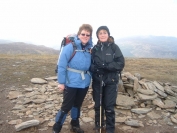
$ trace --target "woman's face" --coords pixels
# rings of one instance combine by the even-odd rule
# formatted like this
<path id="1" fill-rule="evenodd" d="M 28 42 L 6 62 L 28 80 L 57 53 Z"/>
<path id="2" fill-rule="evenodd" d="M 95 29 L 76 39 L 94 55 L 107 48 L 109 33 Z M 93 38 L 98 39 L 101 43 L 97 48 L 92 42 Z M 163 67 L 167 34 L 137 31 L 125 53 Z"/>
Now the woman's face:
<path id="1" fill-rule="evenodd" d="M 90 38 L 90 32 L 85 30 L 82 30 L 80 35 L 78 35 L 78 37 L 81 41 L 84 46 L 89 40 Z"/>
<path id="2" fill-rule="evenodd" d="M 107 41 L 109 36 L 108 35 L 107 31 L 105 30 L 100 30 L 98 33 L 98 39 L 102 42 L 106 42 Z"/>

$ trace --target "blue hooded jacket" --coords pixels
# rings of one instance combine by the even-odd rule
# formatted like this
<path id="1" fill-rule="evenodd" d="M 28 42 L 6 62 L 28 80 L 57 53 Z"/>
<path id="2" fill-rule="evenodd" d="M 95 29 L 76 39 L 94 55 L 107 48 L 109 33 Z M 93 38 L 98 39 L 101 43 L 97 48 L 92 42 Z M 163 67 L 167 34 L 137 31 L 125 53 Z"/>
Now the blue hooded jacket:
<path id="1" fill-rule="evenodd" d="M 92 38 L 90 38 L 90 39 L 86 45 L 85 48 L 86 51 L 76 51 L 76 53 L 69 63 L 68 62 L 73 53 L 73 45 L 72 43 L 68 44 L 67 45 L 63 47 L 62 54 L 61 52 L 58 64 L 58 83 L 63 84 L 66 86 L 75 88 L 79 88 L 84 89 L 84 88 L 89 86 L 90 84 L 91 79 L 91 75 L 90 75 L 87 73 L 84 74 L 85 78 L 84 81 L 82 78 L 80 73 L 78 73 L 70 71 L 67 70 L 67 67 L 78 70 L 85 71 L 89 71 L 89 68 L 91 64 L 91 54 L 87 51 L 90 51 L 90 49 L 93 45 L 92 44 Z M 76 36 L 74 39 L 75 45 L 77 46 L 77 50 L 82 50 L 81 43 L 80 39 Z"/>

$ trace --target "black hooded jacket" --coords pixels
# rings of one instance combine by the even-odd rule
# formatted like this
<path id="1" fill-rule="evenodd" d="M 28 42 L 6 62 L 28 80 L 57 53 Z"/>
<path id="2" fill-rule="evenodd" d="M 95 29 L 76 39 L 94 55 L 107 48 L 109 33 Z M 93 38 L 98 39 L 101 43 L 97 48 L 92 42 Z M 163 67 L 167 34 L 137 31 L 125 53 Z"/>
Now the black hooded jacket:
<path id="1" fill-rule="evenodd" d="M 124 57 L 119 47 L 114 43 L 110 43 L 107 42 L 103 43 L 96 43 L 98 44 L 94 46 L 92 50 L 92 59 L 91 70 L 93 73 L 93 80 L 99 81 L 98 74 L 96 72 L 97 69 L 101 69 L 104 70 L 103 79 L 104 83 L 118 83 L 118 73 L 119 73 L 123 70 L 125 63 Z"/>

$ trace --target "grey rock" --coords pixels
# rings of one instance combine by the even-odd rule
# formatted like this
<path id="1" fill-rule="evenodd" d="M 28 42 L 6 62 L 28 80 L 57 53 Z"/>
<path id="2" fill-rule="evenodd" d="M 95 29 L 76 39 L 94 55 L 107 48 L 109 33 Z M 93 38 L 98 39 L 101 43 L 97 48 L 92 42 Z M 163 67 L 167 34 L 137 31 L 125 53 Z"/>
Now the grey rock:
<path id="1" fill-rule="evenodd" d="M 33 88 L 24 88 L 24 90 L 28 92 L 32 92 L 33 90 Z"/>
<path id="2" fill-rule="evenodd" d="M 129 119 L 131 120 L 126 120 L 125 123 L 127 125 L 135 127 L 144 127 L 144 125 L 142 124 L 143 123 L 137 120 L 135 120 Z"/>
<path id="3" fill-rule="evenodd" d="M 158 89 L 157 89 L 154 91 L 162 97 L 165 98 L 167 97 L 167 94 L 162 91 Z"/>
<path id="4" fill-rule="evenodd" d="M 126 121 L 127 117 L 118 117 L 120 116 L 116 117 L 115 122 L 120 123 L 124 123 Z"/>
<path id="5" fill-rule="evenodd" d="M 173 86 L 171 87 L 172 91 L 174 91 L 176 94 L 177 92 L 177 86 Z"/>
<path id="6" fill-rule="evenodd" d="M 133 91 L 136 92 L 138 91 L 136 90 L 140 87 L 138 82 L 138 78 L 136 77 L 134 77 L 134 84 Z"/>
<path id="7" fill-rule="evenodd" d="M 128 96 L 122 95 L 118 95 L 116 102 L 116 103 L 118 106 L 127 107 L 131 107 L 135 105 L 134 100 L 134 99 Z"/>
<path id="8" fill-rule="evenodd" d="M 90 117 L 84 117 L 83 116 L 82 121 L 87 123 L 90 122 L 95 121 Z"/>
<path id="9" fill-rule="evenodd" d="M 176 88 L 166 83 L 159 83 L 156 81 L 159 84 L 155 87 L 154 82 L 145 79 L 145 78 L 134 76 L 130 73 L 122 73 L 122 85 L 123 89 L 120 93 L 120 87 L 119 89 L 118 96 L 116 102 L 117 105 L 115 109 L 116 115 L 116 124 L 125 123 L 126 121 L 127 125 L 138 127 L 143 125 L 140 121 L 131 119 L 142 119 L 147 116 L 153 119 L 146 124 L 159 126 L 163 125 L 161 122 L 159 125 L 160 118 L 163 117 L 164 124 L 174 124 L 170 121 L 166 121 L 166 118 L 170 119 L 171 114 L 176 113 L 175 108 L 177 101 L 176 92 L 172 90 Z M 63 99 L 63 91 L 60 92 L 57 87 L 58 83 L 56 82 L 56 78 L 51 77 L 44 79 L 45 83 L 37 83 L 33 84 L 34 87 L 27 87 L 27 85 L 23 85 L 24 89 L 18 89 L 19 94 L 13 97 L 11 101 L 15 105 L 11 112 L 15 115 L 22 118 L 35 119 L 40 121 L 41 127 L 43 122 L 48 122 L 48 126 L 53 126 L 55 117 L 57 113 L 61 106 Z M 94 124 L 95 115 L 93 98 L 92 97 L 92 91 L 93 91 L 90 87 L 84 100 L 84 103 L 82 107 L 80 119 L 81 124 L 85 123 Z M 68 117 L 67 118 L 64 124 L 65 128 L 69 130 L 68 125 L 71 119 L 72 118 Z M 40 127 L 41 131 L 45 131 L 48 127 L 44 128 Z M 10 91 L 17 91 L 13 86 Z M 164 115 L 163 115 L 165 111 L 169 113 Z M 165 91 L 163 92 L 161 87 L 163 87 Z M 160 85 L 161 90 L 157 86 Z M 170 90 L 166 86 L 170 86 Z M 172 117 L 176 119 L 175 115 Z M 10 122 L 15 123 L 14 120 Z M 156 112 L 162 112 L 157 114 Z M 158 121 L 155 119 L 159 119 Z M 43 118 L 43 120 L 40 119 Z"/>
<path id="10" fill-rule="evenodd" d="M 171 87 L 166 85 L 164 88 L 166 93 L 173 96 L 177 96 L 176 95 L 172 90 Z"/>
<path id="11" fill-rule="evenodd" d="M 50 77 L 44 79 L 49 81 L 52 80 L 57 80 L 57 76 L 54 76 Z"/>
<path id="12" fill-rule="evenodd" d="M 130 110 L 132 111 L 130 112 L 133 112 L 139 114 L 145 114 L 151 111 L 153 109 L 151 108 L 134 108 Z"/>
<path id="13" fill-rule="evenodd" d="M 161 117 L 162 116 L 158 114 L 153 111 L 150 112 L 146 115 L 152 119 L 152 120 L 156 119 L 160 119 Z"/>
<path id="14" fill-rule="evenodd" d="M 45 101 L 45 99 L 37 99 L 33 100 L 33 102 L 39 104 L 40 103 L 44 103 Z"/>
<path id="15" fill-rule="evenodd" d="M 164 105 L 165 103 L 164 108 L 168 109 L 175 108 L 176 107 L 176 103 L 170 100 L 165 100 L 164 103 Z"/>
<path id="16" fill-rule="evenodd" d="M 32 78 L 31 81 L 32 83 L 39 84 L 46 84 L 47 82 L 47 81 L 41 78 Z"/>
<path id="17" fill-rule="evenodd" d="M 36 126 L 39 125 L 39 121 L 37 120 L 29 120 L 31 121 L 27 121 L 20 124 L 16 125 L 15 126 L 16 131 L 20 131 L 21 130 L 32 126 Z"/>
<path id="18" fill-rule="evenodd" d="M 18 98 L 21 94 L 22 96 L 22 93 L 18 91 L 10 91 L 7 97 L 11 100 L 14 99 Z"/>
<path id="19" fill-rule="evenodd" d="M 149 82 L 146 83 L 149 89 L 155 92 L 156 88 L 156 87 L 153 83 Z"/>
<path id="20" fill-rule="evenodd" d="M 157 88 L 158 89 L 163 92 L 164 92 L 164 87 L 160 85 L 157 81 L 154 81 L 153 83 Z"/>
<path id="21" fill-rule="evenodd" d="M 133 90 L 134 85 L 132 84 L 124 84 L 124 87 L 128 89 L 132 89 Z"/>
<path id="22" fill-rule="evenodd" d="M 16 110 L 21 110 L 25 108 L 23 105 L 16 105 L 11 109 Z"/>
<path id="23" fill-rule="evenodd" d="M 134 76 L 129 76 L 128 78 L 127 76 L 127 81 L 131 84 L 133 85 L 134 83 Z"/>
<path id="24" fill-rule="evenodd" d="M 141 99 L 139 100 L 152 100 L 156 98 L 157 98 L 157 94 L 151 95 L 146 95 L 139 93 L 137 93 L 139 98 Z"/>
<path id="25" fill-rule="evenodd" d="M 141 88 L 137 89 L 137 93 L 138 92 L 142 94 L 149 95 L 154 95 L 155 93 L 155 92 L 151 90 L 139 89 Z"/>
<path id="26" fill-rule="evenodd" d="M 134 76 L 139 80 L 141 80 L 141 75 L 139 73 L 135 73 Z"/>
<path id="27" fill-rule="evenodd" d="M 164 108 L 165 105 L 164 104 L 160 98 L 157 98 L 153 100 L 153 104 L 156 105 L 161 108 Z"/>
<path id="28" fill-rule="evenodd" d="M 176 103 L 177 105 L 177 97 L 169 96 L 165 99 L 168 99 Z"/>

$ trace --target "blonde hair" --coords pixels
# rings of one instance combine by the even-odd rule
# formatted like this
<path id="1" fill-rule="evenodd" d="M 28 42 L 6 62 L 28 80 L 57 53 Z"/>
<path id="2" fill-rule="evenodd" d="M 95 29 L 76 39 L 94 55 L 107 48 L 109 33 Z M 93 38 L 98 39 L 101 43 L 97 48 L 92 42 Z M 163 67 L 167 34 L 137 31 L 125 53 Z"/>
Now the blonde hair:
<path id="1" fill-rule="evenodd" d="M 78 32 L 77 35 L 80 35 L 82 31 L 82 30 L 86 30 L 86 31 L 90 32 L 90 36 L 92 36 L 92 33 L 93 29 L 91 25 L 89 24 L 82 24 L 80 27 Z"/>

